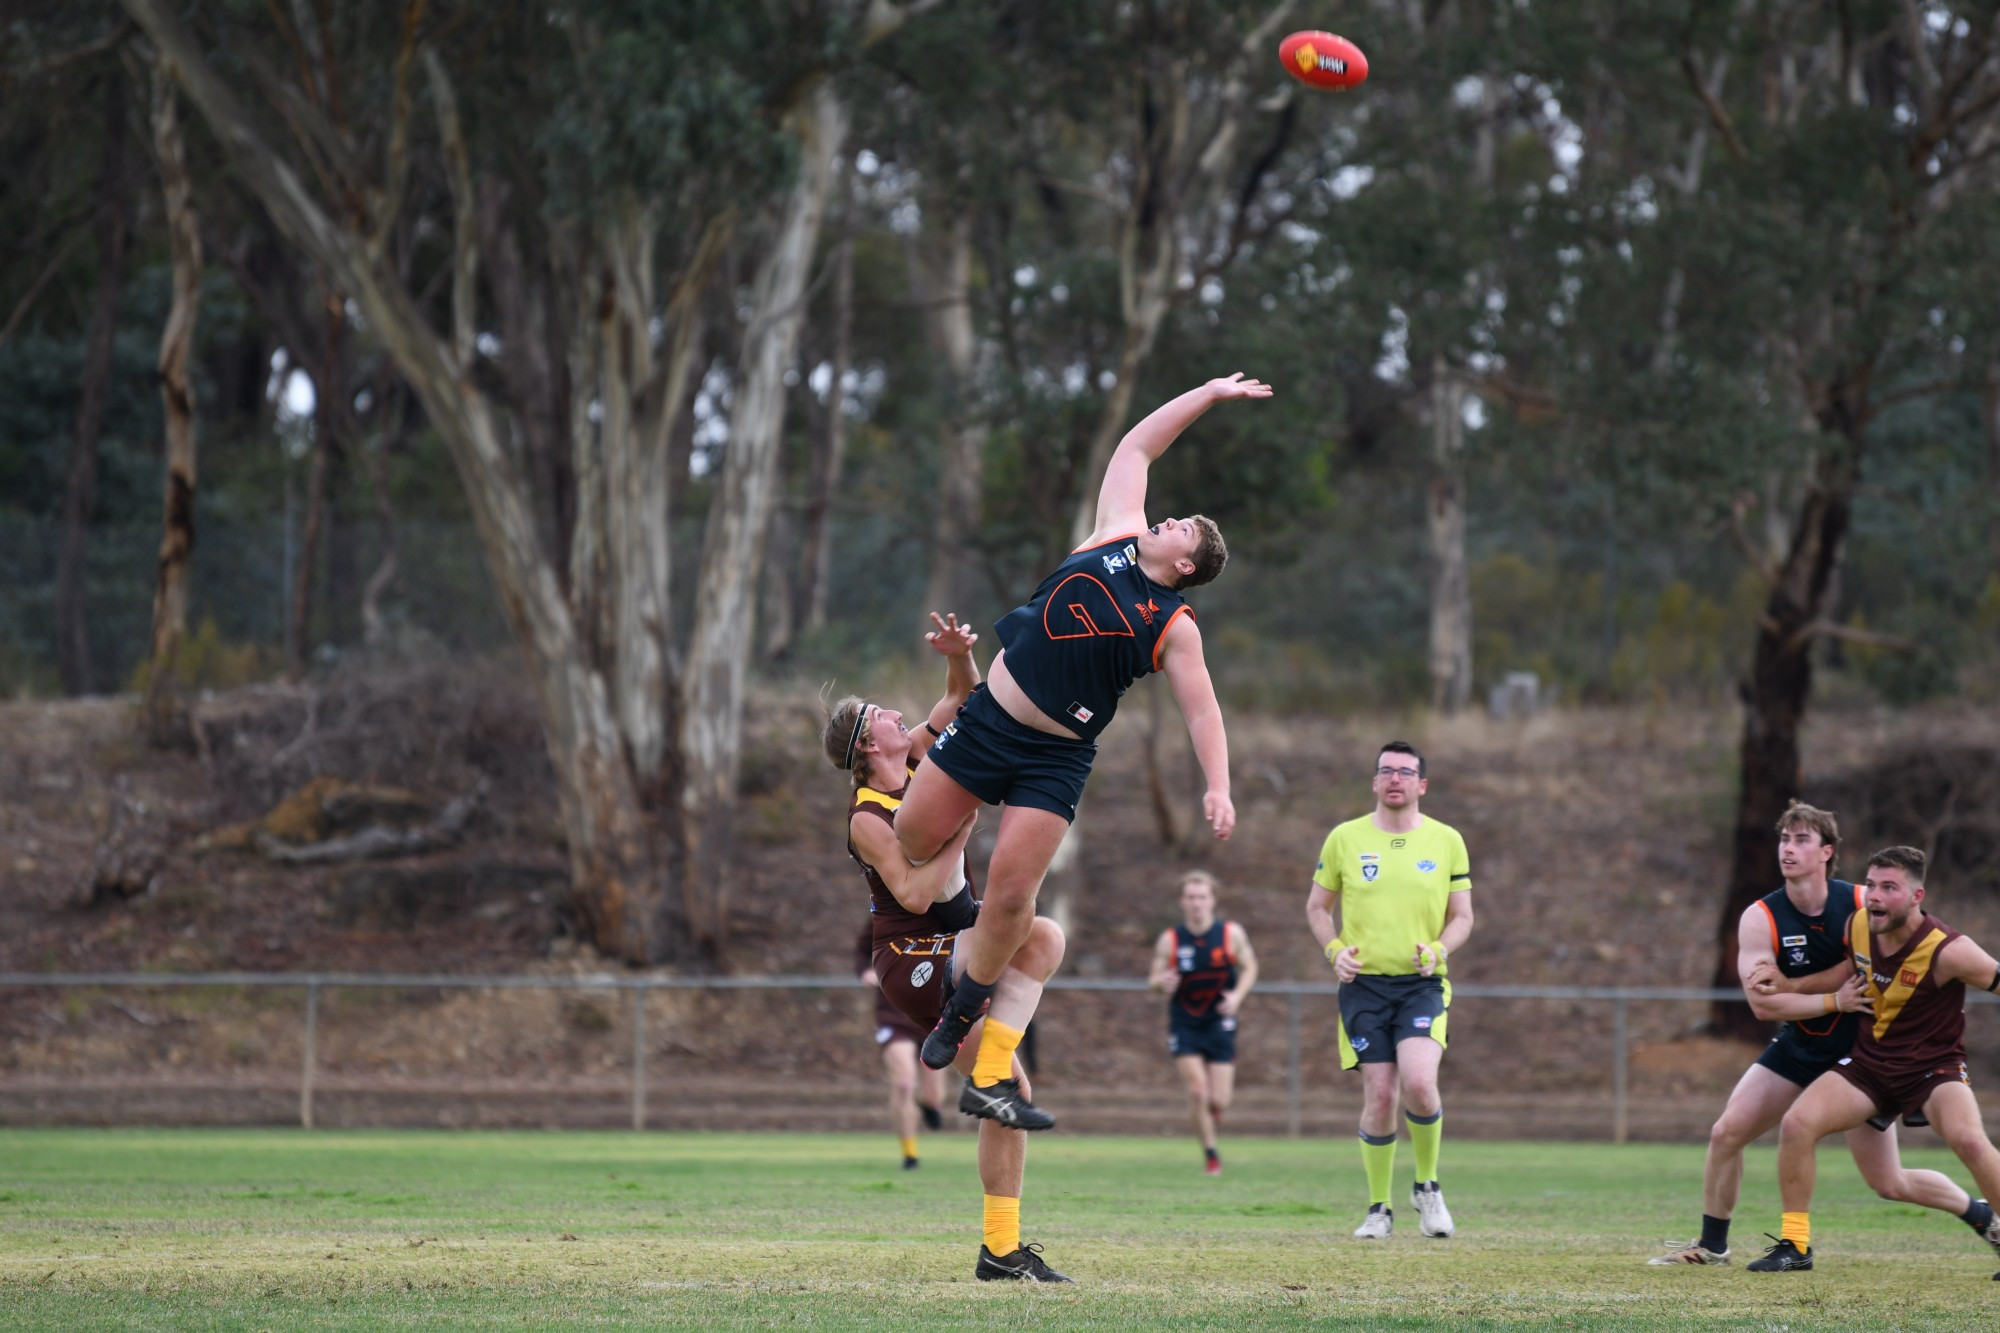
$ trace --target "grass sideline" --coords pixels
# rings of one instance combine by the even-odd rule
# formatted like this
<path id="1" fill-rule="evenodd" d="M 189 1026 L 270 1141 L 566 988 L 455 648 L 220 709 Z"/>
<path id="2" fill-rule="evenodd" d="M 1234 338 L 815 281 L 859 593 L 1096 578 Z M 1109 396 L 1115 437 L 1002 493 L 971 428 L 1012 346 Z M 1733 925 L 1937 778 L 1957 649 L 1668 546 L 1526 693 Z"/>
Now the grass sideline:
<path id="1" fill-rule="evenodd" d="M 1821 1268 L 1800 1276 L 1644 1267 L 1662 1240 L 1691 1233 L 1699 1211 L 1700 1147 L 1446 1142 L 1446 1187 L 1460 1230 L 1450 1242 L 1421 1239 L 1406 1206 L 1388 1243 L 1349 1240 L 1360 1211 L 1360 1165 L 1351 1141 L 1228 1141 L 1225 1175 L 1207 1179 L 1188 1140 L 1044 1136 L 1033 1142 L 1023 1228 L 1079 1286 L 1035 1289 L 972 1282 L 979 1204 L 970 1133 L 928 1137 L 922 1169 L 904 1174 L 888 1136 L 237 1130 L 0 1130 L 0 1328 L 506 1328 L 580 1322 L 613 1327 L 1338 1328 L 1959 1329 L 2000 1324 L 1994 1255 L 1956 1220 L 1872 1197 L 1835 1141 L 1825 1146 L 1815 1228 Z M 1735 1245 L 1748 1258 L 1777 1219 L 1772 1152 L 1753 1149 Z M 1912 1152 L 1911 1162 L 1965 1175 L 1947 1153 Z M 1407 1204 L 1409 1155 L 1403 1147 L 1397 1189 Z"/>

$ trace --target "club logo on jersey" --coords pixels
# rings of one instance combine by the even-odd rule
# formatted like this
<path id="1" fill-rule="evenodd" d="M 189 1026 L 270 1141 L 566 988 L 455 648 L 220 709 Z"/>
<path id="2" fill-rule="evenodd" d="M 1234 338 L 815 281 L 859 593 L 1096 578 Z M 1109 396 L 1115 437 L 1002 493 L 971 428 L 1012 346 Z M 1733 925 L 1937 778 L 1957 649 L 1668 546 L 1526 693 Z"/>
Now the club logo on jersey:
<path id="1" fill-rule="evenodd" d="M 957 734 L 956 723 L 950 722 L 934 744 L 933 748 L 941 747 L 949 740 Z"/>
<path id="2" fill-rule="evenodd" d="M 1094 715 L 1093 711 L 1079 702 L 1072 702 L 1065 711 L 1070 716 L 1082 723 L 1088 723 Z"/>
<path id="3" fill-rule="evenodd" d="M 1805 950 L 1801 948 L 1791 950 L 1790 961 L 1793 966 L 1804 966 L 1807 962 L 1807 956 Z"/>
<path id="4" fill-rule="evenodd" d="M 1416 869 L 1422 873 L 1429 873 L 1435 870 L 1437 864 L 1434 860 L 1425 859 L 1416 862 Z"/>
<path id="5" fill-rule="evenodd" d="M 921 988 L 929 982 L 934 974 L 934 964 L 927 960 L 919 963 L 911 972 L 911 984 L 913 988 Z"/>
<path id="6" fill-rule="evenodd" d="M 1178 969 L 1184 973 L 1193 970 L 1195 963 L 1195 946 L 1188 945 L 1178 947 Z"/>
<path id="7" fill-rule="evenodd" d="M 1804 947 L 1808 941 L 1805 935 L 1783 936 L 1780 943 L 1784 947 L 1793 948 Z"/>
<path id="8" fill-rule="evenodd" d="M 1380 866 L 1371 863 L 1363 865 L 1361 869 L 1362 877 L 1365 882 L 1375 882 L 1379 876 Z"/>
<path id="9" fill-rule="evenodd" d="M 1128 547 L 1125 552 L 1113 552 L 1102 557 L 1102 562 L 1108 574 L 1115 574 L 1124 570 L 1133 563 L 1128 554 L 1132 548 Z"/>

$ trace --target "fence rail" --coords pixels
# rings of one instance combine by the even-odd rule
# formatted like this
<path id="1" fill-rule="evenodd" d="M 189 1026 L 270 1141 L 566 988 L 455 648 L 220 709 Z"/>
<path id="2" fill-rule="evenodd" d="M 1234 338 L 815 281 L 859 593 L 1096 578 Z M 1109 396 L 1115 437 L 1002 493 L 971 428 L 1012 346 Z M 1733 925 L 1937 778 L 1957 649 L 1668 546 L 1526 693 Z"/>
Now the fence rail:
<path id="1" fill-rule="evenodd" d="M 515 989 L 629 991 L 632 996 L 631 1126 L 636 1131 L 647 1127 L 645 999 L 653 990 L 854 990 L 857 983 L 853 975 L 801 976 L 766 975 L 696 976 L 595 974 L 561 977 L 507 975 L 257 972 L 175 973 L 60 973 L 0 972 L 0 987 L 253 987 L 302 988 L 305 993 L 303 1057 L 299 1083 L 299 1122 L 312 1129 L 319 995 L 322 989 L 351 988 L 493 990 Z M 1629 1035 L 1626 1006 L 1633 1002 L 1687 1001 L 1748 1003 L 1740 990 L 1716 988 L 1494 985 L 1453 984 L 1453 998 L 1610 1002 L 1613 1018 L 1612 1141 L 1623 1144 L 1628 1138 Z M 1338 995 L 1334 982 L 1261 981 L 1256 989 L 1264 996 L 1283 995 L 1287 1000 L 1287 1133 L 1298 1138 L 1302 1120 L 1302 1028 L 1305 997 Z M 1145 992 L 1150 988 L 1144 978 L 1052 978 L 1049 989 L 1097 992 Z M 2000 1004 L 2000 997 L 1968 990 L 1970 1002 Z"/>

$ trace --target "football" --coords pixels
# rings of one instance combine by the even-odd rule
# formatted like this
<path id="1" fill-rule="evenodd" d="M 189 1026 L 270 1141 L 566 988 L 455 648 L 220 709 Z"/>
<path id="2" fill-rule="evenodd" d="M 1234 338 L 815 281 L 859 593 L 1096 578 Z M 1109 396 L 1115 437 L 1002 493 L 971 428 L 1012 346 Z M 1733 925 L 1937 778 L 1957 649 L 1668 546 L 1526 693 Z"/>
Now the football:
<path id="1" fill-rule="evenodd" d="M 1367 79 L 1369 72 L 1368 60 L 1358 47 L 1343 37 L 1321 31 L 1300 31 L 1285 37 L 1278 48 L 1285 70 L 1301 82 L 1318 89 L 1343 90 L 1357 86 Z"/>

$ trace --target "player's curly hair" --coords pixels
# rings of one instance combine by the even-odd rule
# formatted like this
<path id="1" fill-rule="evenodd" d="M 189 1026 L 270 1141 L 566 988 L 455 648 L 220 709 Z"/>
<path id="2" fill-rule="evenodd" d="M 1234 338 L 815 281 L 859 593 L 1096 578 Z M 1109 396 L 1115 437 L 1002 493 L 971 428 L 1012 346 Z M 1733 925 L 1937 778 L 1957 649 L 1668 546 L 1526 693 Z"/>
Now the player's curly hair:
<path id="1" fill-rule="evenodd" d="M 848 695 L 831 704 L 822 734 L 823 751 L 832 765 L 849 773 L 854 787 L 860 788 L 866 767 L 857 764 L 856 744 L 860 738 L 858 729 L 869 702 L 860 696 Z"/>
<path id="2" fill-rule="evenodd" d="M 1923 885 L 1928 859 L 1924 851 L 1914 847 L 1900 845 L 1885 848 L 1872 855 L 1867 863 L 1870 868 L 1879 867 L 1903 870 L 1914 884 Z"/>
<path id="3" fill-rule="evenodd" d="M 1822 845 L 1837 847 L 1840 839 L 1837 820 L 1833 813 L 1796 800 L 1791 801 L 1775 825 L 1775 831 L 1782 833 L 1789 830 L 1806 830 L 1816 834 Z"/>
<path id="4" fill-rule="evenodd" d="M 1204 515 L 1192 515 L 1190 519 L 1200 533 L 1197 547 L 1190 557 L 1195 567 L 1193 571 L 1182 578 L 1177 587 L 1182 590 L 1200 586 L 1213 581 L 1222 571 L 1229 559 L 1226 544 L 1215 521 Z"/>

